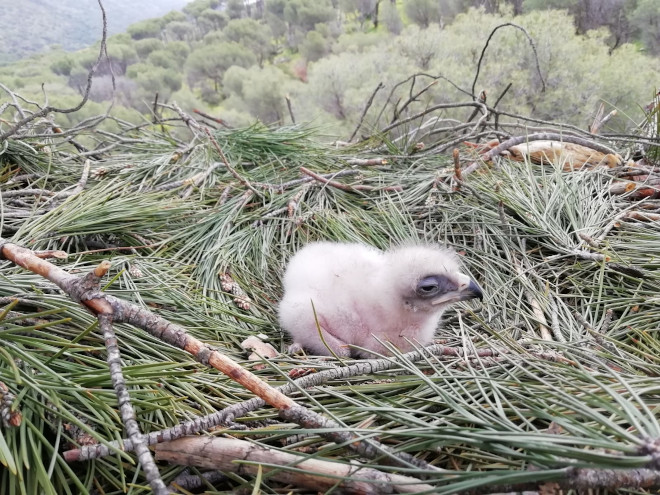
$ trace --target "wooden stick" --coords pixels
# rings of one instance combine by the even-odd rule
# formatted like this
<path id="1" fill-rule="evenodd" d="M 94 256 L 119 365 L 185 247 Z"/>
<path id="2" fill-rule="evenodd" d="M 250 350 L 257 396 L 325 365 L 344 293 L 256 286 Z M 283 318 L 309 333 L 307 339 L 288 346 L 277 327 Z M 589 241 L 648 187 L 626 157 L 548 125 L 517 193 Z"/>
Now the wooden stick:
<path id="1" fill-rule="evenodd" d="M 214 367 L 262 398 L 269 404 L 279 409 L 295 406 L 295 401 L 271 387 L 256 376 L 243 368 L 231 359 L 191 336 L 181 327 L 136 305 L 99 291 L 90 291 L 81 283 L 81 279 L 44 260 L 37 257 L 29 250 L 7 242 L 3 238 L 0 242 L 0 253 L 7 259 L 26 269 L 44 277 L 54 283 L 73 298 L 83 304 L 95 314 L 113 314 L 115 322 L 129 323 L 142 328 L 153 335 L 170 344 L 183 349 L 190 353 L 202 363 Z"/>
<path id="2" fill-rule="evenodd" d="M 433 486 L 422 483 L 419 479 L 385 472 L 363 466 L 358 463 L 347 464 L 326 460 L 322 458 L 306 459 L 301 455 L 264 447 L 248 441 L 230 438 L 190 436 L 156 446 L 156 459 L 180 465 L 185 465 L 216 469 L 225 472 L 234 472 L 241 476 L 254 476 L 261 467 L 264 473 L 269 473 L 269 479 L 323 493 L 331 489 L 350 494 L 415 493 L 433 491 Z"/>
<path id="3" fill-rule="evenodd" d="M 225 121 L 219 118 L 214 117 L 197 109 L 193 109 L 193 112 L 203 117 L 219 124 L 220 124 L 226 128 L 231 128 Z"/>
<path id="4" fill-rule="evenodd" d="M 288 111 L 292 122 L 295 126 L 296 123 L 295 116 L 293 112 L 291 101 L 290 97 L 288 95 L 284 97 L 287 104 Z"/>
<path id="5" fill-rule="evenodd" d="M 459 150 L 456 148 L 454 148 L 453 153 L 453 157 L 455 177 L 458 182 L 457 188 L 455 189 L 460 189 L 460 183 L 462 180 L 462 174 L 460 164 L 460 159 Z"/>
<path id="6" fill-rule="evenodd" d="M 365 185 L 360 185 L 352 186 L 340 183 L 324 177 L 306 168 L 301 166 L 300 171 L 318 181 L 328 185 L 348 192 L 367 191 L 381 190 L 388 191 L 401 191 L 403 190 L 402 186 L 389 186 L 381 188 Z"/>
<path id="7" fill-rule="evenodd" d="M 119 349 L 117 339 L 112 324 L 112 315 L 106 314 L 98 314 L 99 327 L 102 332 L 104 341 L 107 351 L 107 362 L 110 370 L 111 380 L 117 396 L 122 422 L 127 433 L 133 444 L 142 468 L 153 491 L 156 495 L 166 495 L 170 493 L 162 479 L 143 435 L 140 430 L 136 417 L 135 411 L 131 403 L 129 394 L 123 374 Z M 100 281 L 97 276 L 96 281 Z"/>

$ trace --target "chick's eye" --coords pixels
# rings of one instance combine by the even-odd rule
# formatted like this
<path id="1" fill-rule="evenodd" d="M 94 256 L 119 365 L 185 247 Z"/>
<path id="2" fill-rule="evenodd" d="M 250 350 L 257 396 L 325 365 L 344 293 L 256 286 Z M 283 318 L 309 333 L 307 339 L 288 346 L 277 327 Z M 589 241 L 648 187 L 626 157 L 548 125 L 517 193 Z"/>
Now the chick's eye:
<path id="1" fill-rule="evenodd" d="M 440 287 L 438 280 L 434 277 L 426 277 L 417 283 L 416 292 L 421 297 L 436 295 L 439 291 Z"/>

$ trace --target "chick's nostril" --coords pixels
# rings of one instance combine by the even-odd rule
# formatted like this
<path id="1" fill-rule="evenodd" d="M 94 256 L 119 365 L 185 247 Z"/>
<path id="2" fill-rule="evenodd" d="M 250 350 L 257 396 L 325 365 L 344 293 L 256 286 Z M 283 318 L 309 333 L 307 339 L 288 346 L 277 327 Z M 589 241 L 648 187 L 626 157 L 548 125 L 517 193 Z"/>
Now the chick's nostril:
<path id="1" fill-rule="evenodd" d="M 462 274 L 458 274 L 456 281 L 458 286 L 457 289 L 460 292 L 462 292 L 470 290 L 470 284 L 474 282 L 473 281 L 469 276 Z"/>

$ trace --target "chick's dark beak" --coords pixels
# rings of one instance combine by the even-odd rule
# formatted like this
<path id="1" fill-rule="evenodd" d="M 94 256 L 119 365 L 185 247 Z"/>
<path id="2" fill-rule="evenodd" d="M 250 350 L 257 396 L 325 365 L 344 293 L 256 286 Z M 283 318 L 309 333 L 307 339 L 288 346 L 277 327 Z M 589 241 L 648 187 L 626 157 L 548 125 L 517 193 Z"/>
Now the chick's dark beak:
<path id="1" fill-rule="evenodd" d="M 436 305 L 444 305 L 476 298 L 483 300 L 483 294 L 482 290 L 478 284 L 468 276 L 461 274 L 459 274 L 456 279 L 457 285 L 456 289 L 448 292 L 443 292 L 437 297 L 431 300 L 431 304 Z"/>
<path id="2" fill-rule="evenodd" d="M 469 284 L 466 290 L 466 299 L 477 298 L 480 300 L 483 300 L 483 294 L 482 290 L 478 284 L 474 280 L 470 280 Z"/>
<path id="3" fill-rule="evenodd" d="M 478 284 L 473 280 L 466 276 L 461 275 L 459 282 L 459 300 L 462 301 L 477 298 L 480 300 L 483 300 L 483 294 L 482 290 Z"/>

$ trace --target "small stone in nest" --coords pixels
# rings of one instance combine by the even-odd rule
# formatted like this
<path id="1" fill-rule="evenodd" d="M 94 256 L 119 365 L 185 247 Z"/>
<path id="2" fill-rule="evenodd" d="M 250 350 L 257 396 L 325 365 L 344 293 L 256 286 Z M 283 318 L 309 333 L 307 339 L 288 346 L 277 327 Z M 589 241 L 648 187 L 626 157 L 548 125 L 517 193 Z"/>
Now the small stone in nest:
<path id="1" fill-rule="evenodd" d="M 264 342 L 256 336 L 250 336 L 241 343 L 242 349 L 253 351 L 251 355 L 247 358 L 250 360 L 260 360 L 262 356 L 268 358 L 277 356 L 279 353 L 272 345 Z"/>

